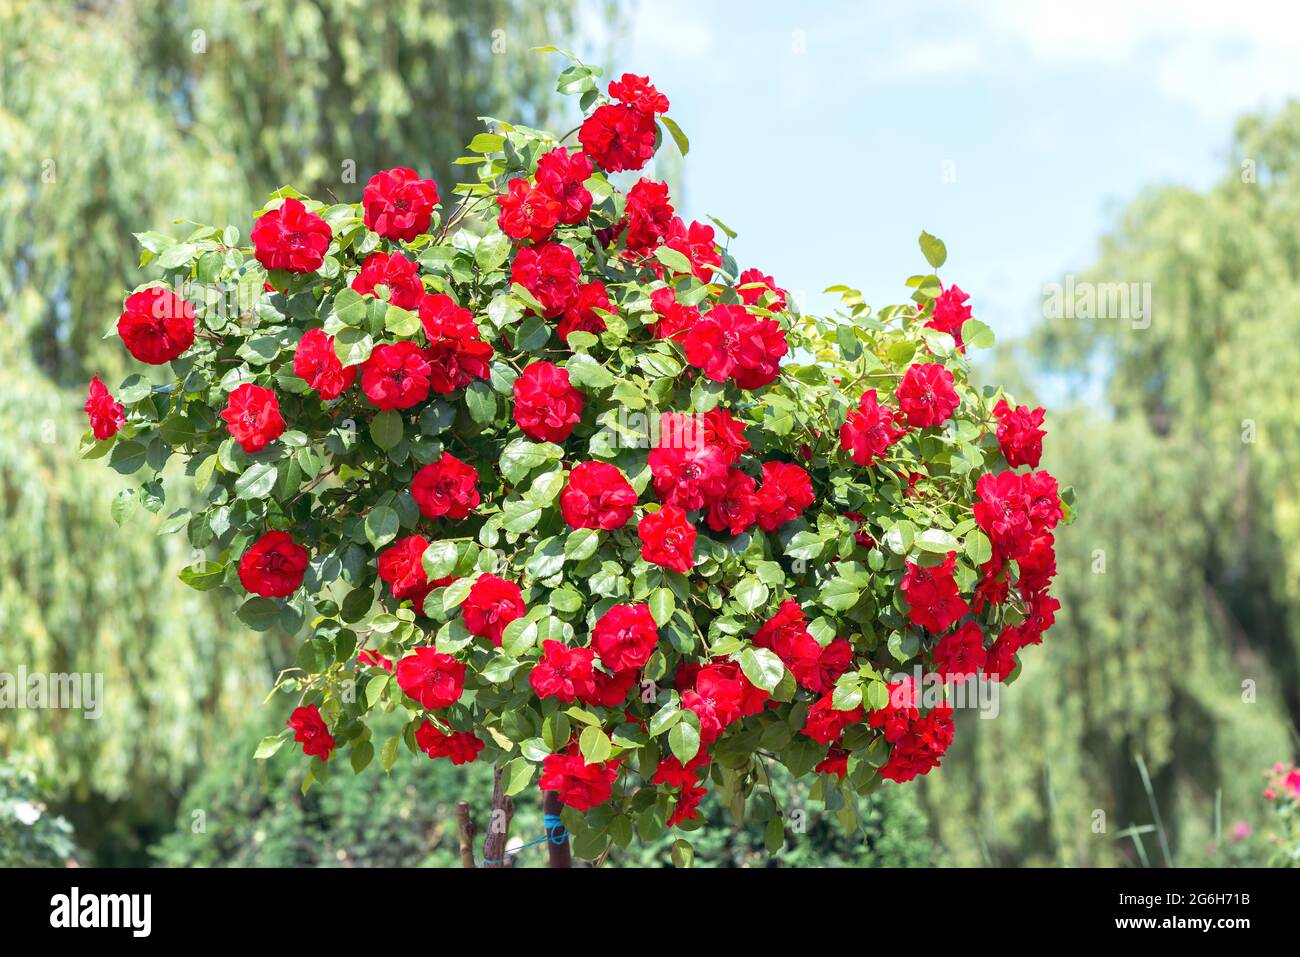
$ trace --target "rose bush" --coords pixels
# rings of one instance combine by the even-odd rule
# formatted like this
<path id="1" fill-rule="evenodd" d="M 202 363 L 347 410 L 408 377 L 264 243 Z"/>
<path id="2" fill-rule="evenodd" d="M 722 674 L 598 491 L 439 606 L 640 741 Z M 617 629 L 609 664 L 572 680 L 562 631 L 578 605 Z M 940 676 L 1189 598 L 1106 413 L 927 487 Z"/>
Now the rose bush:
<path id="1" fill-rule="evenodd" d="M 405 167 L 376 173 L 358 203 L 319 203 L 284 187 L 254 216 L 249 247 L 234 227 L 197 229 L 183 240 L 142 233 L 143 256 L 163 277 L 129 295 L 116 330 L 135 359 L 171 369 L 167 378 L 132 375 L 111 396 L 97 378 L 91 385 L 84 453 L 145 481 L 119 495 L 116 514 L 180 497 L 161 528 L 186 531 L 197 554 L 180 578 L 195 589 L 228 588 L 243 596 L 238 616 L 251 627 L 301 633 L 300 659 L 279 681 L 302 697 L 283 733 L 258 748 L 265 757 L 292 737 L 313 760 L 305 785 L 324 778 L 340 750 L 359 774 L 376 756 L 390 769 L 402 748 L 434 759 L 494 762 L 510 795 L 536 784 L 559 794 L 578 854 L 695 825 L 700 798 L 714 787 L 740 812 L 768 818 L 771 846 L 782 843 L 782 814 L 763 785 L 767 760 L 812 775 L 819 796 L 911 779 L 937 766 L 954 733 L 951 707 L 922 701 L 910 671 L 1011 680 L 1021 651 L 1052 625 L 1053 528 L 1069 517 L 1068 497 L 1039 465 L 1043 415 L 970 380 L 969 353 L 993 343 L 958 287 L 941 285 L 944 244 L 923 232 L 920 248 L 931 269 L 908 279 L 911 301 L 873 312 L 855 289 L 835 287 L 843 306 L 831 317 L 806 316 L 767 273 L 737 266 L 726 225 L 682 221 L 663 182 L 635 177 L 668 135 L 687 152 L 667 99 L 647 79 L 626 74 L 601 94 L 595 69 L 575 61 L 560 77 L 560 91 L 578 94 L 586 119 L 570 140 L 493 119 L 461 161 L 478 172 L 446 205 L 435 182 Z M 369 717 L 401 708 L 409 717 L 403 734 L 372 742 Z"/>

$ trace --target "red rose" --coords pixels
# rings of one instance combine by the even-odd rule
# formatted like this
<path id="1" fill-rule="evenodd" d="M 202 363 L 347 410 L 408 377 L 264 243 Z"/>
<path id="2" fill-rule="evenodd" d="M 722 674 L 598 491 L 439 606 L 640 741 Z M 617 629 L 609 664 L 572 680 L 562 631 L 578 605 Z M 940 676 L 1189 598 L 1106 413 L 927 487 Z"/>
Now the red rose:
<path id="1" fill-rule="evenodd" d="M 456 520 L 463 519 L 480 504 L 480 496 L 477 487 L 478 474 L 475 469 L 445 451 L 436 463 L 425 465 L 418 470 L 413 479 L 411 494 L 423 516 L 432 519 L 446 517 Z"/>
<path id="2" fill-rule="evenodd" d="M 1013 472 L 981 475 L 976 486 L 977 499 L 972 509 L 977 524 L 988 536 L 1000 555 L 1007 559 L 1018 560 L 1032 548 L 1034 533 L 1034 522 L 1030 515 L 1031 499 L 1026 489 L 1027 476 L 1023 477 Z"/>
<path id="3" fill-rule="evenodd" d="M 580 697 L 590 696 L 595 692 L 593 667 L 594 651 L 590 648 L 571 648 L 558 641 L 547 639 L 542 642 L 543 653 L 530 672 L 529 683 L 539 698 L 554 697 L 562 702 L 569 703 Z"/>
<path id="4" fill-rule="evenodd" d="M 664 503 L 689 511 L 700 509 L 723 494 L 727 473 L 727 453 L 706 441 L 704 423 L 692 414 L 664 413 L 660 418 L 658 444 L 647 454 L 656 493 Z"/>
<path id="5" fill-rule="evenodd" d="M 376 296 L 375 288 L 380 285 L 387 287 L 387 301 L 397 307 L 408 310 L 416 310 L 425 292 L 418 265 L 398 252 L 391 253 L 373 252 L 365 260 L 360 271 L 350 284 L 353 290 L 363 295 Z"/>
<path id="6" fill-rule="evenodd" d="M 468 631 L 473 635 L 489 638 L 495 646 L 500 646 L 503 631 L 508 624 L 524 615 L 526 610 L 519 585 L 490 574 L 484 574 L 474 582 L 462 607 L 463 620 Z"/>
<path id="7" fill-rule="evenodd" d="M 935 363 L 920 363 L 909 366 L 895 393 L 901 410 L 908 424 L 919 429 L 940 425 L 952 415 L 960 401 L 955 389 L 953 376 L 943 365 Z"/>
<path id="8" fill-rule="evenodd" d="M 640 170 L 655 153 L 656 124 L 653 115 L 622 104 L 608 104 L 598 107 L 583 123 L 579 131 L 579 140 L 585 153 L 605 172 Z"/>
<path id="9" fill-rule="evenodd" d="M 372 175 L 363 192 L 364 221 L 367 228 L 385 238 L 409 242 L 428 230 L 434 209 L 440 200 L 435 181 L 420 179 L 413 169 L 398 167 Z"/>
<path id="10" fill-rule="evenodd" d="M 640 179 L 627 193 L 625 210 L 628 222 L 626 242 L 626 250 L 633 255 L 649 255 L 667 236 L 675 214 L 670 202 L 667 184 Z"/>
<path id="11" fill-rule="evenodd" d="M 647 561 L 683 573 L 689 572 L 694 564 L 693 555 L 696 537 L 696 529 L 687 519 L 686 513 L 680 508 L 672 505 L 664 505 L 659 511 L 646 514 L 639 522 L 637 531 L 641 544 L 641 555 Z"/>
<path id="12" fill-rule="evenodd" d="M 952 336 L 959 351 L 963 351 L 962 327 L 965 321 L 971 318 L 972 309 L 964 303 L 970 298 L 958 286 L 954 285 L 942 291 L 935 301 L 932 316 L 924 325 L 946 333 Z"/>
<path id="13" fill-rule="evenodd" d="M 733 465 L 750 446 L 749 441 L 744 437 L 745 423 L 734 419 L 729 410 L 720 407 L 716 407 L 703 415 L 704 442 L 721 449 L 728 465 Z"/>
<path id="14" fill-rule="evenodd" d="M 1060 602 L 1044 591 L 1030 596 L 1027 602 L 1026 618 L 1021 627 L 1025 635 L 1024 644 L 1037 644 L 1041 642 L 1042 634 L 1054 625 L 1055 613 L 1061 606 Z"/>
<path id="15" fill-rule="evenodd" d="M 639 672 L 632 670 L 611 674 L 593 669 L 593 689 L 588 693 L 578 695 L 578 700 L 586 704 L 611 708 L 620 706 L 625 702 L 632 688 L 636 684 Z"/>
<path id="16" fill-rule="evenodd" d="M 650 298 L 654 312 L 659 318 L 652 326 L 652 333 L 656 339 L 683 339 L 686 333 L 700 318 L 699 310 L 694 306 L 690 306 L 678 303 L 672 288 L 664 287 L 653 291 Z"/>
<path id="17" fill-rule="evenodd" d="M 878 404 L 878 393 L 873 389 L 867 389 L 860 398 L 858 408 L 850 413 L 840 430 L 841 445 L 857 465 L 868 466 L 878 459 L 883 459 L 888 448 L 906 433 L 906 429 L 897 427 L 901 418 L 897 413 Z"/>
<path id="18" fill-rule="evenodd" d="M 708 745 L 716 741 L 730 724 L 741 717 L 745 693 L 745 689 L 739 676 L 724 669 L 712 665 L 701 668 L 696 678 L 694 688 L 682 694 L 682 707 L 693 712 L 699 721 L 701 744 Z"/>
<path id="19" fill-rule="evenodd" d="M 429 711 L 454 705 L 462 695 L 465 672 L 465 665 L 449 655 L 438 652 L 433 647 L 423 646 L 413 649 L 412 653 L 398 661 L 395 672 L 398 685 L 404 693 Z"/>
<path id="20" fill-rule="evenodd" d="M 933 670 L 945 679 L 952 678 L 959 680 L 975 675 L 984 668 L 986 660 L 983 634 L 976 622 L 970 621 L 965 623 L 954 632 L 943 637 L 933 650 Z"/>
<path id="21" fill-rule="evenodd" d="M 544 316 L 551 319 L 560 315 L 578 298 L 581 268 L 572 251 L 561 243 L 549 242 L 519 250 L 511 267 L 511 281 L 524 287 L 542 307 Z"/>
<path id="22" fill-rule="evenodd" d="M 562 213 L 561 205 L 551 192 L 543 186 L 530 184 L 526 178 L 518 177 L 509 181 L 507 194 L 496 197 L 500 210 L 497 222 L 502 232 L 517 241 L 530 240 L 535 243 L 543 242 L 555 228 Z"/>
<path id="23" fill-rule="evenodd" d="M 131 355 L 138 360 L 153 365 L 161 365 L 176 359 L 190 348 L 195 338 L 195 310 L 191 304 L 164 287 L 154 286 L 135 293 L 127 298 L 117 325 L 118 334 Z"/>
<path id="24" fill-rule="evenodd" d="M 452 764 L 457 766 L 474 762 L 485 743 L 471 732 L 455 731 L 449 734 L 441 731 L 431 722 L 426 719 L 416 730 L 414 734 L 416 745 L 432 759 L 445 757 L 450 758 Z"/>
<path id="25" fill-rule="evenodd" d="M 289 533 L 281 531 L 271 531 L 263 535 L 244 552 L 239 562 L 238 573 L 242 585 L 250 593 L 269 598 L 286 597 L 292 594 L 301 584 L 309 559 L 308 549 L 295 543 Z"/>
<path id="26" fill-rule="evenodd" d="M 595 528 L 610 530 L 622 527 L 631 518 L 638 496 L 619 469 L 607 463 L 593 461 L 579 464 L 570 472 L 567 483 L 560 496 L 560 509 L 565 522 L 574 529 Z"/>
<path id="27" fill-rule="evenodd" d="M 886 741 L 890 743 L 897 743 L 905 736 L 919 716 L 920 693 L 912 677 L 902 677 L 899 682 L 887 684 L 888 699 L 885 708 L 870 711 L 867 717 L 870 728 L 881 730 Z"/>
<path id="28" fill-rule="evenodd" d="M 486 380 L 490 374 L 489 362 L 494 352 L 491 345 L 482 341 L 471 311 L 457 305 L 449 295 L 439 293 L 422 296 L 417 310 L 429 345 L 424 351 L 424 356 L 430 367 L 430 383 L 432 390 L 441 394 L 448 394 L 471 383 L 475 379 Z"/>
<path id="29" fill-rule="evenodd" d="M 726 531 L 732 535 L 739 535 L 753 526 L 758 519 L 759 497 L 755 494 L 756 484 L 754 479 L 739 469 L 732 467 L 727 470 L 726 480 L 721 494 L 707 505 L 706 521 L 710 529 L 719 532 Z"/>
<path id="30" fill-rule="evenodd" d="M 788 292 L 776 285 L 772 276 L 764 274 L 761 270 L 751 268 L 742 272 L 737 280 L 739 296 L 746 305 L 757 305 L 772 311 L 782 311 L 786 309 Z M 763 306 L 764 296 L 771 300 Z"/>
<path id="31" fill-rule="evenodd" d="M 1045 531 L 1034 538 L 1031 548 L 1018 560 L 1020 576 L 1016 586 L 1023 596 L 1045 590 L 1050 584 L 1056 572 L 1054 545 L 1054 537 L 1051 532 Z"/>
<path id="32" fill-rule="evenodd" d="M 912 726 L 895 745 L 888 761 L 880 770 L 881 778 L 901 783 L 927 773 L 931 769 L 939 765 L 941 757 L 951 743 L 954 730 L 951 707 L 942 706 L 935 708 L 928 714 L 914 722 Z"/>
<path id="33" fill-rule="evenodd" d="M 696 785 L 711 762 L 711 757 L 705 749 L 700 749 L 695 756 L 684 767 L 676 757 L 671 754 L 660 758 L 652 779 L 652 784 L 683 788 Z"/>
<path id="34" fill-rule="evenodd" d="M 708 793 L 706 788 L 695 786 L 689 786 L 682 789 L 675 805 L 666 823 L 668 827 L 674 827 L 685 821 L 695 820 L 699 818 L 698 806 L 703 797 Z"/>
<path id="35" fill-rule="evenodd" d="M 841 780 L 845 778 L 847 771 L 848 752 L 836 745 L 831 745 L 825 758 L 815 766 L 814 772 L 834 775 Z"/>
<path id="36" fill-rule="evenodd" d="M 993 681 L 1002 682 L 1014 671 L 1018 663 L 1015 656 L 1020 649 L 1020 644 L 1016 639 L 1016 635 L 1008 630 L 1001 634 L 987 651 L 984 669 L 987 677 Z"/>
<path id="37" fill-rule="evenodd" d="M 431 366 L 415 342 L 401 341 L 393 344 L 381 344 L 374 347 L 369 358 L 361 366 L 362 389 L 370 402 L 382 410 L 396 410 L 407 409 L 424 401 L 429 394 Z"/>
<path id="38" fill-rule="evenodd" d="M 410 599 L 419 613 L 424 614 L 423 604 L 425 597 L 439 583 L 430 583 L 423 567 L 422 556 L 430 543 L 422 536 L 412 535 L 398 540 L 378 555 L 378 573 L 381 580 L 389 584 L 394 597 L 399 601 Z"/>
<path id="39" fill-rule="evenodd" d="M 788 350 L 788 344 L 780 325 L 773 320 L 756 318 L 740 306 L 719 305 L 712 309 L 687 332 L 683 343 L 687 361 L 714 381 L 724 382 L 731 378 L 741 389 L 752 390 L 769 384 L 779 376 L 779 362 Z"/>
<path id="40" fill-rule="evenodd" d="M 567 308 L 557 328 L 557 332 L 561 340 L 567 344 L 570 332 L 583 331 L 595 334 L 602 332 L 606 329 L 605 319 L 596 310 L 607 312 L 615 312 L 609 299 L 606 288 L 602 282 L 595 281 L 580 285 L 577 299 Z"/>
<path id="41" fill-rule="evenodd" d="M 252 228 L 250 236 L 255 248 L 256 259 L 268 270 L 283 270 L 296 273 L 308 273 L 319 269 L 332 239 L 330 226 L 319 216 L 307 210 L 301 201 L 291 197 L 285 199 L 279 207 L 268 211 L 259 217 Z"/>
<path id="42" fill-rule="evenodd" d="M 513 420 L 530 439 L 547 442 L 565 442 L 580 419 L 584 405 L 583 394 L 570 384 L 568 371 L 546 361 L 535 361 L 526 366 L 513 385 L 514 403 Z"/>
<path id="43" fill-rule="evenodd" d="M 1003 456 L 1010 467 L 1015 468 L 1024 465 L 1034 468 L 1038 466 L 1042 452 L 1042 440 L 1046 433 L 1041 427 L 1046 411 L 1041 407 L 1032 410 L 1022 404 L 1013 410 L 1005 400 L 1001 398 L 992 411 L 1000 422 L 996 433 Z"/>
<path id="44" fill-rule="evenodd" d="M 579 753 L 561 753 L 549 755 L 543 760 L 539 786 L 542 791 L 558 791 L 561 804 L 584 812 L 609 800 L 612 794 L 612 784 L 618 775 L 616 761 L 592 764 L 587 764 Z"/>
<path id="45" fill-rule="evenodd" d="M 336 744 L 332 738 L 316 704 L 295 708 L 286 724 L 294 730 L 294 740 L 302 745 L 304 755 L 320 757 L 322 761 L 327 761 Z"/>
<path id="46" fill-rule="evenodd" d="M 570 154 L 565 147 L 558 147 L 539 158 L 535 180 L 560 204 L 560 222 L 570 226 L 580 223 L 589 215 L 592 204 L 592 196 L 583 183 L 592 176 L 593 168 L 590 159 L 581 152 Z"/>
<path id="47" fill-rule="evenodd" d="M 762 483 L 757 493 L 758 501 L 758 524 L 763 530 L 770 532 L 799 516 L 815 499 L 809 474 L 801 467 L 792 463 L 768 462 L 762 465 Z"/>
<path id="48" fill-rule="evenodd" d="M 391 672 L 394 670 L 394 665 L 391 659 L 371 649 L 363 649 L 358 654 L 357 659 L 358 667 L 378 667 Z"/>
<path id="49" fill-rule="evenodd" d="M 98 376 L 94 374 L 89 384 L 88 397 L 84 407 L 96 439 L 103 440 L 112 437 L 126 424 L 124 406 L 114 399 Z"/>
<path id="50" fill-rule="evenodd" d="M 693 220 L 688 228 L 680 217 L 674 217 L 670 222 L 664 241 L 664 245 L 684 255 L 691 264 L 693 274 L 702 282 L 710 282 L 716 269 L 721 266 L 721 254 L 714 239 L 714 228 Z M 662 264 L 656 263 L 657 272 Z"/>
<path id="51" fill-rule="evenodd" d="M 657 627 L 647 604 L 614 605 L 599 618 L 592 631 L 592 646 L 604 666 L 614 673 L 642 668 L 658 644 Z"/>
<path id="52" fill-rule="evenodd" d="M 625 72 L 619 80 L 611 82 L 608 89 L 610 97 L 627 106 L 645 113 L 666 113 L 669 108 L 669 102 L 666 96 L 661 93 L 650 83 L 649 78 Z"/>
<path id="53" fill-rule="evenodd" d="M 822 661 L 823 649 L 807 630 L 805 616 L 797 602 L 787 599 L 780 607 L 777 613 L 760 628 L 753 638 L 754 646 L 772 650 L 782 661 L 800 684 L 820 694 L 830 689 L 822 687 Z M 833 670 L 840 657 L 838 648 L 827 661 L 828 669 Z M 850 648 L 848 658 L 852 657 Z"/>
<path id="54" fill-rule="evenodd" d="M 245 382 L 229 394 L 227 404 L 220 414 L 233 438 L 237 441 L 245 452 L 254 453 L 260 451 L 284 432 L 285 424 L 280 413 L 278 400 L 272 389 Z"/>
<path id="55" fill-rule="evenodd" d="M 1051 474 L 1045 470 L 1029 473 L 1023 477 L 1022 489 L 1028 498 L 1030 517 L 1038 529 L 1050 529 L 1055 527 L 1064 516 L 1057 482 Z"/>
<path id="56" fill-rule="evenodd" d="M 296 347 L 293 366 L 294 374 L 319 391 L 322 399 L 329 401 L 337 398 L 350 387 L 355 380 L 358 371 L 356 366 L 344 366 L 336 354 L 334 338 L 319 328 L 312 328 L 305 333 Z"/>
<path id="57" fill-rule="evenodd" d="M 849 711 L 838 710 L 833 707 L 831 694 L 827 693 L 809 708 L 802 733 L 820 743 L 827 744 L 838 740 L 847 726 L 864 720 L 864 710 L 860 705 Z"/>
<path id="58" fill-rule="evenodd" d="M 909 604 L 909 619 L 913 624 L 936 633 L 944 631 L 956 620 L 969 613 L 969 605 L 962 599 L 954 578 L 956 553 L 951 551 L 942 565 L 927 568 L 908 561 L 905 575 L 899 586 Z"/>

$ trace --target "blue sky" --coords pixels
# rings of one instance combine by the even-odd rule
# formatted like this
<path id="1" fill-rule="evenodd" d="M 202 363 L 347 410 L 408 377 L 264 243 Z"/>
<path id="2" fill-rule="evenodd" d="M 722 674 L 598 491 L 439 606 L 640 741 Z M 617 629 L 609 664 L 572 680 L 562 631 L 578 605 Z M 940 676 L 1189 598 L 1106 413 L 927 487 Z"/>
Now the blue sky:
<path id="1" fill-rule="evenodd" d="M 646 0 L 635 4 L 623 54 L 607 73 L 647 73 L 672 101 L 671 113 L 691 138 L 679 211 L 691 218 L 713 213 L 741 234 L 733 247 L 741 267 L 759 266 L 796 294 L 803 308 L 817 310 L 831 302 L 820 290 L 837 281 L 860 287 L 876 307 L 907 298 L 902 280 L 925 267 L 915 241 L 922 227 L 946 240 L 950 258 L 940 276 L 970 292 L 976 315 L 1007 336 L 1023 332 L 1040 317 L 1043 284 L 1091 264 L 1099 239 L 1125 203 L 1151 183 L 1209 184 L 1226 169 L 1233 118 L 1242 111 L 1275 107 L 1300 89 L 1300 4 L 1096 1 L 1085 4 L 992 0 L 977 3 L 693 2 Z"/>

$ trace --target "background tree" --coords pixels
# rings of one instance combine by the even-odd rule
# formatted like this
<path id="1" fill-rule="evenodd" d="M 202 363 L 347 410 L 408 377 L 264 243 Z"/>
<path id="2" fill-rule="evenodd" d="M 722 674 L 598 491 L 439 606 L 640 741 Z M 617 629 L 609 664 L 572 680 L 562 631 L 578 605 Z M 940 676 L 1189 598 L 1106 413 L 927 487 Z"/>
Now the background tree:
<path id="1" fill-rule="evenodd" d="M 1153 189 L 1131 203 L 1102 244 L 1097 264 L 1075 283 L 1150 283 L 1154 315 L 1149 326 L 1120 317 L 1045 320 L 1026 344 L 1025 364 L 1043 370 L 1039 384 L 1086 395 L 1101 369 L 1104 402 L 1049 418 L 1048 467 L 1080 489 L 1080 521 L 1057 545 L 1062 616 L 1047 641 L 1056 647 L 1029 663 L 997 721 L 968 720 L 942 773 L 925 784 L 931 807 L 965 807 L 961 814 L 934 815 L 945 842 L 966 862 L 1102 864 L 1141 859 L 1134 843 L 1116 834 L 1131 823 L 1161 825 L 1174 864 L 1196 860 L 1222 824 L 1263 814 L 1261 769 L 1293 752 L 1300 686 L 1300 445 L 1294 440 L 1300 400 L 1291 385 L 1300 377 L 1300 243 L 1294 223 L 1300 200 L 1300 104 L 1273 116 L 1242 119 L 1225 178 L 1204 193 L 1176 187 Z M 1142 837 L 1152 864 L 1166 863 L 1158 832 Z M 1093 833 L 1096 810 L 1107 813 L 1107 832 Z M 1142 756 L 1152 783 L 1148 794 L 1136 757 Z"/>
<path id="2" fill-rule="evenodd" d="M 119 378 L 126 365 L 116 343 L 104 343 L 129 288 L 155 274 L 139 270 L 131 232 L 188 232 L 170 220 L 239 221 L 284 181 L 356 200 L 373 170 L 401 163 L 443 177 L 483 116 L 507 112 L 541 122 L 557 103 L 550 64 L 529 47 L 575 40 L 575 4 L 566 0 L 412 0 L 364 6 L 343 0 L 286 0 L 252 3 L 105 0 L 73 4 L 0 0 L 0 324 L 7 337 L 0 358 L 0 555 L 0 659 L 36 670 L 104 672 L 108 699 L 100 722 L 60 712 L 6 712 L 0 722 L 0 753 L 22 747 L 67 797 L 67 810 L 86 846 L 100 849 L 101 861 L 139 860 L 147 843 L 169 824 L 180 788 L 211 746 L 262 700 L 271 668 L 287 656 L 233 621 L 228 607 L 168 583 L 191 558 L 165 539 L 117 541 L 112 560 L 100 559 L 113 530 L 107 506 L 123 486 L 83 467 L 75 455 L 90 374 Z M 138 509 L 134 522 L 157 522 Z"/>

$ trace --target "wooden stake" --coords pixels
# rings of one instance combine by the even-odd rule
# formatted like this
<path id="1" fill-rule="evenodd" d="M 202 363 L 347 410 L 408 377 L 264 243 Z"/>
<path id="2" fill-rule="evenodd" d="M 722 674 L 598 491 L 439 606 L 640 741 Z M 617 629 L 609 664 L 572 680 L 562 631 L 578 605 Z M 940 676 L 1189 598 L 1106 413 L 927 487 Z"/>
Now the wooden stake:
<path id="1" fill-rule="evenodd" d="M 570 842 L 566 832 L 562 842 L 558 844 L 552 841 L 547 841 L 548 857 L 548 866 L 554 868 L 572 868 Z M 554 791 L 544 791 L 543 808 L 544 814 L 559 816 L 562 808 L 558 792 Z"/>
<path id="2" fill-rule="evenodd" d="M 469 868 L 476 868 L 474 853 L 474 826 L 470 814 L 469 803 L 465 800 L 459 800 L 456 806 L 456 815 L 460 854 L 462 867 Z"/>
<path id="3" fill-rule="evenodd" d="M 491 811 L 483 853 L 485 868 L 503 868 L 511 865 L 505 854 L 505 849 L 509 834 L 510 822 L 513 816 L 514 808 L 513 798 L 504 794 L 502 783 L 502 769 L 497 768 L 494 773 L 494 785 Z"/>

